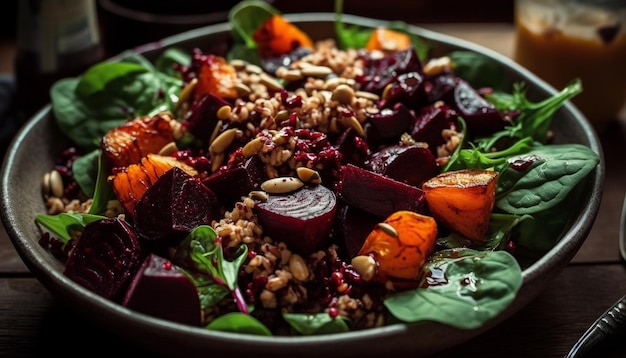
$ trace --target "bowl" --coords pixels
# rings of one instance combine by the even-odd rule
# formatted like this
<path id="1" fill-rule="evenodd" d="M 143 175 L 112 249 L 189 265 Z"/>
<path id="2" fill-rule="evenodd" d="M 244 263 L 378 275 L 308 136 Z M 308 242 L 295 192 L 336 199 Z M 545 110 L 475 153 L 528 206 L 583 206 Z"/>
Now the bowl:
<path id="1" fill-rule="evenodd" d="M 258 356 L 260 352 L 268 356 L 339 356 L 349 347 L 349 356 L 379 356 L 385 354 L 409 354 L 414 357 L 428 355 L 464 342 L 494 327 L 527 305 L 569 262 L 581 246 L 590 231 L 598 211 L 603 188 L 604 166 L 601 162 L 580 186 L 580 206 L 574 210 L 571 220 L 554 247 L 541 257 L 521 264 L 523 269 L 523 284 L 514 301 L 501 315 L 478 329 L 462 330 L 432 322 L 415 325 L 396 324 L 362 331 L 319 336 L 287 337 L 283 336 L 265 337 L 211 331 L 170 322 L 135 312 L 103 298 L 75 283 L 62 274 L 63 265 L 38 243 L 40 233 L 34 221 L 35 215 L 46 212 L 39 190 L 43 174 L 52 167 L 58 153 L 68 146 L 52 118 L 49 104 L 27 122 L 14 139 L 7 153 L 2 170 L 2 220 L 16 249 L 26 264 L 43 285 L 84 316 L 145 348 L 163 355 L 223 355 Z M 555 94 L 556 90 L 509 59 L 483 47 L 455 38 L 412 26 L 409 31 L 431 42 L 434 56 L 442 55 L 454 50 L 468 50 L 485 54 L 500 63 L 511 81 L 524 81 L 530 85 L 527 95 L 531 98 L 544 98 Z M 552 128 L 558 143 L 578 143 L 588 146 L 603 159 L 601 147 L 592 126 L 574 106 L 568 103 L 557 112 Z M 142 51 L 149 58 L 154 58 L 167 47 L 176 46 L 186 48 L 220 46 L 230 38 L 229 24 L 217 24 L 182 33 L 142 47 Z M 317 40 L 334 36 L 334 14 L 330 13 L 289 14 L 287 18 Z M 371 27 L 386 24 L 381 21 L 344 14 L 344 23 Z"/>

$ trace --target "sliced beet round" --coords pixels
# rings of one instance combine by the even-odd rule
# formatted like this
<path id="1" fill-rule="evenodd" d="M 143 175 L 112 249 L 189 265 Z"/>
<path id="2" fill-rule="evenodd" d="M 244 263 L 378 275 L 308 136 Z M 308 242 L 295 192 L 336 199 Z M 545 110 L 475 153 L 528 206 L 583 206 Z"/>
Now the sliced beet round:
<path id="1" fill-rule="evenodd" d="M 362 168 L 350 164 L 342 166 L 340 174 L 340 183 L 337 187 L 337 191 L 339 198 L 348 204 L 368 212 L 379 217 L 386 217 L 399 210 L 407 210 L 419 213 L 424 213 L 426 208 L 425 205 L 424 193 L 421 189 L 373 172 L 363 168 Z"/>
<path id="2" fill-rule="evenodd" d="M 337 203 L 335 193 L 320 184 L 315 186 L 306 186 L 297 191 L 287 194 L 268 194 L 267 201 L 258 201 L 255 206 L 255 211 L 258 216 L 259 222 L 263 228 L 264 233 L 276 240 L 285 242 L 290 249 L 303 255 L 308 255 L 328 243 L 329 237 L 335 220 Z"/>
<path id="3" fill-rule="evenodd" d="M 107 218 L 87 224 L 67 259 L 64 270 L 64 275 L 84 287 L 106 298 L 116 300 L 119 294 L 140 265 L 143 259 L 143 251 L 138 238 L 132 227 L 124 221 L 118 218 Z"/>
<path id="4" fill-rule="evenodd" d="M 193 282 L 173 264 L 169 260 L 154 254 L 149 254 L 132 279 L 121 304 L 136 311 L 156 317 L 180 323 L 196 326 L 201 326 L 201 314 L 200 301 L 197 289 Z"/>
<path id="5" fill-rule="evenodd" d="M 416 145 L 393 145 L 386 147 L 372 155 L 368 164 L 367 168 L 374 172 L 413 186 L 420 187 L 427 180 L 440 173 L 440 169 L 435 158 L 430 149 Z"/>
<path id="6" fill-rule="evenodd" d="M 145 193 L 135 207 L 135 227 L 139 235 L 144 239 L 170 241 L 180 240 L 199 225 L 208 224 L 219 215 L 220 205 L 215 194 L 195 178 L 179 168 L 173 167 L 161 176 Z"/>

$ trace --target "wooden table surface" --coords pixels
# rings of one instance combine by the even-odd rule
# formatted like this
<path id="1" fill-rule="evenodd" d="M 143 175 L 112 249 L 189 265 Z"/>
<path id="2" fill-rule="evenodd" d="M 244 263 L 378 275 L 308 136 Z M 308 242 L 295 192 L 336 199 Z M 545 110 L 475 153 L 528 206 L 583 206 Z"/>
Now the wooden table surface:
<path id="1" fill-rule="evenodd" d="M 617 121 L 606 127 L 598 130 L 604 149 L 606 170 L 606 184 L 599 214 L 588 238 L 573 260 L 537 298 L 511 318 L 493 329 L 474 339 L 436 355 L 434 357 L 478 356 L 485 357 L 563 357 L 574 343 L 593 321 L 612 304 L 626 293 L 626 268 L 620 259 L 617 240 L 620 209 L 626 192 L 626 163 L 623 146 L 626 142 L 626 113 L 622 112 Z M 0 227 L 0 357 L 63 356 L 82 356 L 94 353 L 100 356 L 124 353 L 149 355 L 148 352 L 127 342 L 80 316 L 57 299 L 34 278 L 18 256 L 4 230 Z M 509 24 L 471 24 L 451 23 L 423 25 L 428 28 L 482 44 L 506 55 L 511 55 L 513 43 L 513 26 Z M 626 345 L 617 338 L 603 344 L 595 357 L 626 357 Z M 2 43 L 0 54 L 2 70 L 12 71 L 10 44 Z"/>

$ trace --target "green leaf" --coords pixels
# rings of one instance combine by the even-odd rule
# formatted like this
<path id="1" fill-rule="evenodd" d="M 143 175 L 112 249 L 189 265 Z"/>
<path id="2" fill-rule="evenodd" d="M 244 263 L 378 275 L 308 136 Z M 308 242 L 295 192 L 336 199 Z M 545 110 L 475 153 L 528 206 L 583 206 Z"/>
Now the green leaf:
<path id="1" fill-rule="evenodd" d="M 148 69 L 138 64 L 125 62 L 102 62 L 93 66 L 86 72 L 85 72 L 76 89 L 77 95 L 81 97 L 88 97 L 105 90 L 105 89 L 110 83 L 118 78 L 128 76 L 135 76 L 148 71 Z"/>
<path id="2" fill-rule="evenodd" d="M 249 315 L 238 312 L 232 312 L 218 317 L 206 326 L 206 329 L 211 330 L 228 332 L 241 333 L 265 336 L 272 336 L 271 332 L 265 325 L 255 318 Z"/>
<path id="3" fill-rule="evenodd" d="M 406 322 L 435 321 L 461 329 L 471 329 L 478 328 L 504 311 L 514 299 L 522 283 L 521 269 L 514 257 L 504 251 L 479 251 L 468 249 L 442 250 L 432 256 L 423 269 L 426 278 L 420 286 L 427 287 L 396 293 L 385 299 L 384 303 L 392 315 L 399 320 Z M 431 272 L 436 272 L 442 277 L 447 278 L 445 282 L 427 284 Z"/>
<path id="4" fill-rule="evenodd" d="M 304 313 L 283 313 L 283 317 L 299 334 L 307 335 L 328 334 L 346 332 L 350 331 L 349 325 L 350 321 L 346 318 L 342 316 L 338 316 L 334 319 L 327 313 L 308 314 Z"/>
<path id="5" fill-rule="evenodd" d="M 281 13 L 265 1 L 255 0 L 244 0 L 233 6 L 228 15 L 228 20 L 232 27 L 236 41 L 237 42 L 243 42 L 248 48 L 256 48 L 257 46 L 253 37 L 253 33 L 269 18 L 272 16 Z"/>
<path id="6" fill-rule="evenodd" d="M 88 214 L 104 215 L 107 210 L 107 206 L 109 201 L 116 198 L 111 184 L 108 180 L 110 170 L 109 166 L 102 156 L 102 152 L 98 150 L 97 160 L 98 164 L 97 174 L 93 196 L 93 200 Z"/>
<path id="7" fill-rule="evenodd" d="M 45 215 L 41 214 L 36 216 L 35 221 L 47 229 L 50 233 L 63 242 L 66 243 L 72 239 L 72 235 L 82 231 L 87 224 L 91 222 L 100 220 L 105 218 L 104 216 L 80 213 L 62 213 L 54 215 Z"/>
<path id="8" fill-rule="evenodd" d="M 180 75 L 174 68 L 174 64 L 179 64 L 183 66 L 189 66 L 191 63 L 191 57 L 188 51 L 178 48 L 168 48 L 155 61 L 154 65 L 157 70 L 172 77 L 176 77 Z"/>
<path id="9" fill-rule="evenodd" d="M 335 36 L 337 40 L 337 44 L 340 49 L 347 49 L 352 48 L 359 49 L 365 47 L 373 31 L 373 28 L 366 28 L 356 25 L 348 26 L 342 22 L 343 0 L 335 0 Z"/>
<path id="10" fill-rule="evenodd" d="M 83 193 L 92 198 L 95 192 L 96 180 L 98 174 L 99 150 L 94 150 L 76 159 L 72 164 L 72 174 L 74 179 L 81 189 Z"/>
<path id="11" fill-rule="evenodd" d="M 563 144 L 538 147 L 521 156 L 509 158 L 509 164 L 516 161 L 531 164 L 524 170 L 508 165 L 500 172 L 496 194 L 496 207 L 506 212 L 519 215 L 536 213 L 550 209 L 565 199 L 572 189 L 592 171 L 600 162 L 599 156 L 586 146 L 579 144 Z"/>
<path id="12" fill-rule="evenodd" d="M 452 62 L 455 75 L 467 81 L 472 87 L 477 88 L 489 87 L 497 91 L 503 91 L 509 89 L 509 85 L 503 66 L 494 59 L 483 54 L 470 51 L 454 51 L 448 54 Z"/>

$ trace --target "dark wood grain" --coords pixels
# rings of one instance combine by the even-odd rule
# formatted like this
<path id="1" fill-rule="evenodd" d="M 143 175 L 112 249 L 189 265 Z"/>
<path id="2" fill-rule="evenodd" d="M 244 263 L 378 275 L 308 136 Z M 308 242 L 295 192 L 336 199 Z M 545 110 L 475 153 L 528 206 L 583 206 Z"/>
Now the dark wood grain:
<path id="1" fill-rule="evenodd" d="M 617 240 L 619 215 L 626 190 L 626 161 L 623 156 L 623 146 L 626 142 L 626 113 L 622 113 L 617 121 L 604 128 L 597 128 L 604 150 L 606 170 L 606 184 L 600 211 L 589 237 L 573 260 L 534 301 L 511 318 L 481 336 L 433 356 L 437 358 L 462 356 L 499 357 L 563 357 L 578 338 L 599 315 L 626 293 L 626 270 L 619 256 Z M 98 356 L 128 354 L 155 355 L 143 348 L 135 346 L 94 324 L 55 298 L 32 276 L 15 251 L 4 230 L 0 230 L 0 357 L 69 356 L 84 356 L 89 352 L 96 352 Z M 513 27 L 509 24 L 431 24 L 429 28 L 479 43 L 505 54 L 510 55 Z M 606 341 L 597 353 L 597 357 L 626 357 L 626 346 L 618 339 Z M 77 341 L 89 351 L 77 350 Z"/>

